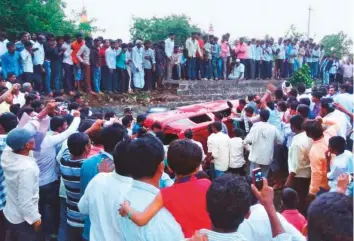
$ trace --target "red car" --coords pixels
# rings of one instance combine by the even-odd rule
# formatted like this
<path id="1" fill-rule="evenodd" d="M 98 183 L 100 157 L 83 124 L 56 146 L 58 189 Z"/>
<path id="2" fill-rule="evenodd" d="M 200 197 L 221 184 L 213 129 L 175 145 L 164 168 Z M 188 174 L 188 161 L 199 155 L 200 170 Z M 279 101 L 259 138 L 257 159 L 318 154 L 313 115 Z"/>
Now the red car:
<path id="1" fill-rule="evenodd" d="M 175 110 L 164 112 L 163 113 L 149 114 L 144 124 L 144 126 L 148 128 L 155 122 L 159 122 L 162 126 L 165 137 L 165 144 L 169 144 L 172 140 L 184 138 L 184 131 L 188 129 L 192 129 L 194 135 L 193 139 L 202 143 L 205 151 L 207 150 L 207 139 L 209 135 L 208 129 L 208 125 L 215 121 L 215 113 L 219 112 L 225 117 L 222 121 L 225 123 L 228 129 L 229 133 L 231 133 L 233 125 L 232 121 L 227 116 L 233 116 L 226 101 L 220 99 L 219 101 L 209 102 L 201 104 L 197 104 L 188 106 L 180 107 Z M 235 108 L 238 104 L 238 101 L 235 100 L 231 102 Z"/>

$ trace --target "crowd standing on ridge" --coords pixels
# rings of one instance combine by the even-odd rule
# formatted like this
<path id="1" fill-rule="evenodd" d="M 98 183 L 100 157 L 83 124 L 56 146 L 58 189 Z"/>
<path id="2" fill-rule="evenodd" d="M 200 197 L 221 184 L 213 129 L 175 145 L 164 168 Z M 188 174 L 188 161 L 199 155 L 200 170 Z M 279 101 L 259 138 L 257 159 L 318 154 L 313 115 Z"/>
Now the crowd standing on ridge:
<path id="1" fill-rule="evenodd" d="M 277 42 L 272 38 L 261 40 L 253 38 L 249 40 L 242 38 L 230 43 L 230 34 L 225 34 L 221 38 L 211 35 L 202 35 L 196 32 L 191 34 L 183 46 L 174 45 L 175 34 L 171 32 L 166 40 L 153 43 L 149 40 L 137 40 L 133 43 L 123 43 L 121 39 L 114 40 L 110 39 L 85 37 L 81 34 L 77 34 L 74 41 L 70 35 L 56 36 L 51 34 L 37 33 L 31 35 L 27 32 L 21 32 L 18 37 L 18 41 L 7 41 L 5 32 L 0 32 L 0 50 L 2 77 L 9 80 L 14 76 L 21 81 L 31 83 L 34 89 L 41 93 L 52 95 L 54 90 L 65 90 L 69 95 L 74 95 L 76 91 L 84 91 L 95 96 L 104 93 L 124 93 L 134 91 L 150 91 L 156 88 L 163 88 L 163 80 L 179 79 L 194 80 L 213 80 L 273 79 L 285 79 L 291 77 L 304 63 L 310 67 L 312 79 L 321 79 L 324 84 L 341 83 L 353 79 L 353 60 L 351 56 L 344 60 L 339 60 L 334 53 L 330 56 L 325 54 L 324 46 L 314 43 L 312 39 L 304 40 L 279 38 Z"/>
<path id="2" fill-rule="evenodd" d="M 338 71 L 332 76 L 328 68 L 329 83 L 308 90 L 303 82 L 294 87 L 287 81 L 275 85 L 270 82 L 262 97 L 251 93 L 244 99 L 239 99 L 237 107 L 228 102 L 228 114 L 213 113 L 215 118 L 208 126 L 209 135 L 205 144 L 195 141 L 193 129 L 185 129 L 181 139 L 169 140 L 165 137 L 162 123 L 155 122 L 147 129 L 146 120 L 150 117 L 142 113 L 134 118 L 131 107 L 124 108 L 124 116 L 118 116 L 113 112 L 95 113 L 79 92 L 85 88 L 88 94 L 97 95 L 103 91 L 124 93 L 132 89 L 136 91 L 161 88 L 165 78 L 214 79 L 273 78 L 273 64 L 262 58 L 249 58 L 253 48 L 264 57 L 264 44 L 272 46 L 267 53 L 275 57 L 290 46 L 300 46 L 306 50 L 301 63 L 311 63 L 313 78 L 320 77 L 316 67 L 325 60 L 314 61 L 317 48 L 310 40 L 305 47 L 301 42 L 283 41 L 271 45 L 272 41 L 243 43 L 242 39 L 231 48 L 228 42 L 229 35 L 225 35 L 220 43 L 217 38 L 209 36 L 202 42 L 199 33 L 193 33 L 182 49 L 174 44 L 174 34 L 170 34 L 167 40 L 154 45 L 149 41 L 137 40 L 135 44 L 88 38 L 84 40 L 79 33 L 73 43 L 70 36 L 59 37 L 37 34 L 29 38 L 29 33 L 22 33 L 18 42 L 4 42 L 4 34 L 0 35 L 1 64 L 0 97 L 0 241 L 82 241 L 167 241 L 278 240 L 341 241 L 352 240 L 353 234 L 353 86 L 349 77 L 338 78 Z M 298 57 L 291 54 L 287 57 L 276 59 L 274 77 L 281 78 L 290 76 L 297 67 L 287 58 Z M 274 190 L 281 190 L 281 214 L 274 206 Z M 258 167 L 262 174 L 262 187 L 255 187 L 253 172 Z M 184 51 L 187 57 L 184 61 L 180 51 Z M 69 101 L 62 90 L 71 96 Z M 43 92 L 50 96 L 43 100 Z M 327 64 L 333 65 L 335 61 L 331 59 Z M 307 55 L 309 46 L 314 49 Z M 233 128 L 227 127 L 232 122 Z"/>

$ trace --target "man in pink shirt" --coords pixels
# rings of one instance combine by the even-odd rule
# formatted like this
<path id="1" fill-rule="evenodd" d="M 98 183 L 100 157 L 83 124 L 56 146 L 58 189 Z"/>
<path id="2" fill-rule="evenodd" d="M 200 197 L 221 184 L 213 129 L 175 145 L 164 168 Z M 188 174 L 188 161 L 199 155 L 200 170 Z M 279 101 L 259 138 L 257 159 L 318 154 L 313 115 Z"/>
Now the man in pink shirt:
<path id="1" fill-rule="evenodd" d="M 240 40 L 236 46 L 235 51 L 235 55 L 236 53 L 238 60 L 239 58 L 241 62 L 245 67 L 245 72 L 248 72 L 249 65 L 247 61 L 248 58 L 247 53 L 248 46 L 247 45 L 244 41 L 244 38 L 240 38 Z"/>
<path id="2" fill-rule="evenodd" d="M 229 49 L 229 45 L 227 39 L 228 38 L 224 35 L 222 36 L 221 45 L 221 55 L 223 66 L 223 79 L 226 80 L 227 76 L 227 64 Z"/>
<path id="3" fill-rule="evenodd" d="M 336 135 L 339 129 L 338 123 L 328 119 L 322 119 L 321 117 L 317 117 L 316 120 L 310 120 L 306 121 L 303 125 L 303 129 L 305 130 L 307 136 L 313 140 L 313 143 L 311 148 L 309 154 L 311 173 L 311 181 L 309 191 L 309 199 L 311 200 L 315 198 L 315 196 L 328 191 L 329 189 L 327 175 L 327 162 L 325 154 L 328 148 L 329 138 Z M 324 132 L 322 124 L 329 126 Z"/>
<path id="4" fill-rule="evenodd" d="M 304 228 L 307 224 L 307 220 L 305 218 L 297 209 L 299 199 L 296 191 L 290 188 L 285 188 L 282 193 L 282 201 L 284 209 L 283 213 L 282 214 L 288 222 L 292 224 L 295 228 L 302 232 Z"/>

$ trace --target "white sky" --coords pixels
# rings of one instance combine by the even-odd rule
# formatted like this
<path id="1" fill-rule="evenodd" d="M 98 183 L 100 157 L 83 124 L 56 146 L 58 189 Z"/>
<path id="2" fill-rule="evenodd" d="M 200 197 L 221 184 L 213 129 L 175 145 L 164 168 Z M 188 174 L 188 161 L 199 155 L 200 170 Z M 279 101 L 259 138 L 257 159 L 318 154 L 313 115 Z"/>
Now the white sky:
<path id="1" fill-rule="evenodd" d="M 128 41 L 130 37 L 129 29 L 132 24 L 132 16 L 145 17 L 151 17 L 155 16 L 160 17 L 172 14 L 185 14 L 191 18 L 191 22 L 206 31 L 208 30 L 210 23 L 212 23 L 214 28 L 214 34 L 219 36 L 227 32 L 231 33 L 231 39 L 243 36 L 260 38 L 268 34 L 274 37 L 283 36 L 292 24 L 296 26 L 298 31 L 307 33 L 308 9 L 310 5 L 313 10 L 311 16 L 311 37 L 318 41 L 325 35 L 343 31 L 347 33 L 352 37 L 354 36 L 353 12 L 354 0 L 241 0 L 178 0 L 174 1 L 168 0 L 132 0 L 128 1 L 124 0 L 66 0 L 67 6 L 66 12 L 69 16 L 72 10 L 79 12 L 82 8 L 84 3 L 88 13 L 88 18 L 97 18 L 96 25 L 106 30 L 106 33 L 96 33 L 108 38 L 121 38 L 125 41 Z"/>

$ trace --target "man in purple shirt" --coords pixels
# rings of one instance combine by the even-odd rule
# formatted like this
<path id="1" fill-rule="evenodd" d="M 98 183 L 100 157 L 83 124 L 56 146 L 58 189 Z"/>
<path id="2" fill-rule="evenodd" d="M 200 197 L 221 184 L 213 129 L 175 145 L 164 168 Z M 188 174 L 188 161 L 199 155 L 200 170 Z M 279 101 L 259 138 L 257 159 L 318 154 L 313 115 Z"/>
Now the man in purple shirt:
<path id="1" fill-rule="evenodd" d="M 321 92 L 317 91 L 316 91 L 312 93 L 312 101 L 314 104 L 313 110 L 313 114 L 316 116 L 318 116 L 320 112 L 320 100 L 322 97 L 323 96 Z"/>

